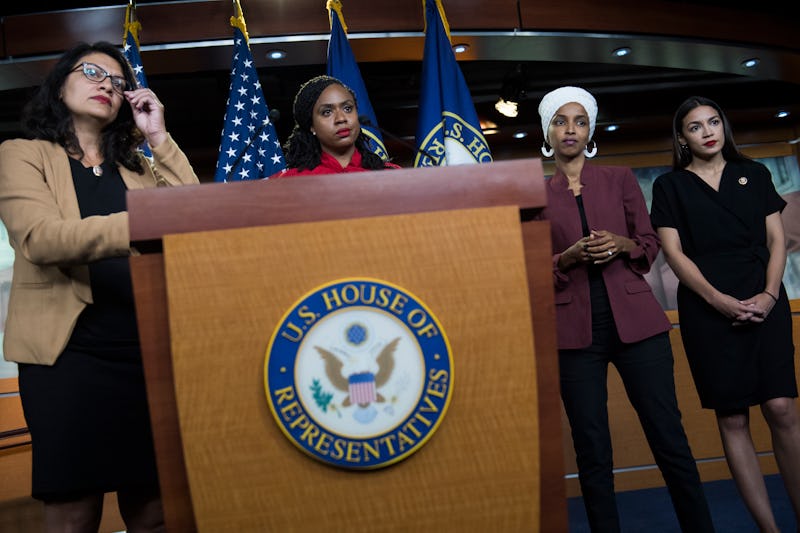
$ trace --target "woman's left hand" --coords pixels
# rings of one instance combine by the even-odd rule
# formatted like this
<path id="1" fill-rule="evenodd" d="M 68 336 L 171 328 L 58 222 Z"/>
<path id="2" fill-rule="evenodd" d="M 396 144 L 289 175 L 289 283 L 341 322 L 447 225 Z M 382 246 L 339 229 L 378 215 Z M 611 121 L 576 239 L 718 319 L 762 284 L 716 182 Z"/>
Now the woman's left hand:
<path id="1" fill-rule="evenodd" d="M 164 106 L 158 99 L 153 91 L 148 88 L 141 88 L 124 92 L 126 100 L 130 103 L 136 125 L 144 135 L 149 145 L 153 147 L 160 145 L 167 137 L 164 114 Z"/>
<path id="2" fill-rule="evenodd" d="M 594 259 L 593 264 L 601 264 L 609 262 L 613 260 L 621 253 L 627 251 L 629 245 L 632 241 L 626 237 L 621 236 L 605 230 L 591 230 L 587 250 Z"/>
<path id="3" fill-rule="evenodd" d="M 741 302 L 743 304 L 748 306 L 752 311 L 752 316 L 749 317 L 747 321 L 759 323 L 764 321 L 776 303 L 776 302 L 771 296 L 764 292 L 763 292 Z"/>

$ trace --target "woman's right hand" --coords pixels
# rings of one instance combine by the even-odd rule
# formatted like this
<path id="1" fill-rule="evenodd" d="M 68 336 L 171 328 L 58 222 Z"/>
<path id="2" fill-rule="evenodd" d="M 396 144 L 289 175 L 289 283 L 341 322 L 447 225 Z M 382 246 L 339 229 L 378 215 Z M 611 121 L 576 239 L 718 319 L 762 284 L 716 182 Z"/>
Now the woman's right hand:
<path id="1" fill-rule="evenodd" d="M 582 263 L 589 262 L 591 259 L 588 249 L 590 237 L 583 237 L 561 253 L 558 265 L 559 269 L 563 271 Z"/>
<path id="2" fill-rule="evenodd" d="M 614 246 L 614 241 L 605 235 L 599 235 L 593 231 L 589 236 L 581 238 L 568 248 L 562 252 L 559 262 L 559 269 L 563 271 L 575 266 L 586 263 L 594 263 L 598 264 L 606 262 L 616 257 L 619 252 Z"/>
<path id="3" fill-rule="evenodd" d="M 606 231 L 593 231 L 589 235 L 582 238 L 577 241 L 563 252 L 559 261 L 559 269 L 564 270 L 583 263 L 591 263 L 600 264 L 608 262 L 615 259 L 622 249 L 616 243 L 616 239 L 622 239 L 622 237 Z"/>

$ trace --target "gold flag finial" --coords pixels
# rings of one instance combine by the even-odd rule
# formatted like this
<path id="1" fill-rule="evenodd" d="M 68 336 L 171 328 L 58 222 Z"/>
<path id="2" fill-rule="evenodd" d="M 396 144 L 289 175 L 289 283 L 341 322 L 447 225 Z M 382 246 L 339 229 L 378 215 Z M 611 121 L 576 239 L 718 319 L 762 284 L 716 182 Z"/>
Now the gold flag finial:
<path id="1" fill-rule="evenodd" d="M 241 6 L 239 0 L 233 0 L 234 7 L 234 11 L 235 15 L 231 17 L 230 22 L 231 26 L 239 28 L 242 32 L 244 36 L 246 41 L 249 45 L 249 36 L 246 27 L 246 25 Z"/>
<path id="2" fill-rule="evenodd" d="M 125 39 L 127 34 L 130 32 L 138 48 L 140 46 L 139 37 L 139 32 L 141 29 L 141 25 L 136 18 L 135 11 L 136 9 L 135 0 L 129 0 L 126 10 L 123 32 L 123 42 Z"/>
<path id="3" fill-rule="evenodd" d="M 442 5 L 440 0 L 433 0 L 436 4 L 440 17 L 444 29 L 449 41 L 451 41 L 450 28 Z M 423 0 L 423 11 L 425 18 L 425 27 L 423 31 L 427 31 L 427 0 Z"/>
<path id="4" fill-rule="evenodd" d="M 335 11 L 339 18 L 339 21 L 342 27 L 345 34 L 347 34 L 347 27 L 344 21 L 342 10 L 342 4 L 341 0 L 327 0 L 326 7 L 329 12 L 329 21 L 332 28 L 332 22 L 333 12 Z"/>

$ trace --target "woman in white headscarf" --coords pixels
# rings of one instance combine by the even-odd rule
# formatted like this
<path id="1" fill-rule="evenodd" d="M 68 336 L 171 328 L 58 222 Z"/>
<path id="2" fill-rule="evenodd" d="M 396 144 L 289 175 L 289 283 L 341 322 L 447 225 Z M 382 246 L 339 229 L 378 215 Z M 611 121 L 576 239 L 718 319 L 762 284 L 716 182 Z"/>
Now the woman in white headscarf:
<path id="1" fill-rule="evenodd" d="M 565 86 L 546 94 L 539 107 L 545 141 L 541 153 L 555 158 L 556 172 L 547 183 L 548 205 L 541 215 L 551 223 L 561 394 L 571 428 L 584 504 L 592 532 L 619 532 L 620 526 L 614 491 L 613 457 L 607 410 L 607 375 L 609 362 L 616 366 L 669 490 L 682 531 L 713 531 L 713 525 L 695 463 L 683 428 L 675 394 L 672 352 L 668 332 L 671 326 L 644 277 L 658 254 L 660 243 L 652 227 L 640 187 L 630 168 L 590 165 L 586 161 L 598 152 L 593 137 L 597 114 L 596 98 L 582 88 Z"/>

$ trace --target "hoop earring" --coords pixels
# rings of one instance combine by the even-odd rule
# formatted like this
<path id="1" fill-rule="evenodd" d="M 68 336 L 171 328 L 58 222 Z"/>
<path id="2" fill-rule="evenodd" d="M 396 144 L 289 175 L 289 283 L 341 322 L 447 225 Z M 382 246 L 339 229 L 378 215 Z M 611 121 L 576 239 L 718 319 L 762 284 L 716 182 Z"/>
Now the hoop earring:
<path id="1" fill-rule="evenodd" d="M 593 141 L 589 141 L 593 144 L 592 150 L 588 150 L 588 142 L 587 145 L 584 149 L 584 153 L 587 158 L 591 158 L 595 156 L 597 153 L 597 149 L 598 149 L 596 141 L 592 140 Z"/>
<path id="2" fill-rule="evenodd" d="M 546 141 L 543 141 L 543 143 L 540 149 L 543 156 L 546 157 L 552 157 L 554 154 L 554 150 L 551 146 L 550 147 Z"/>

